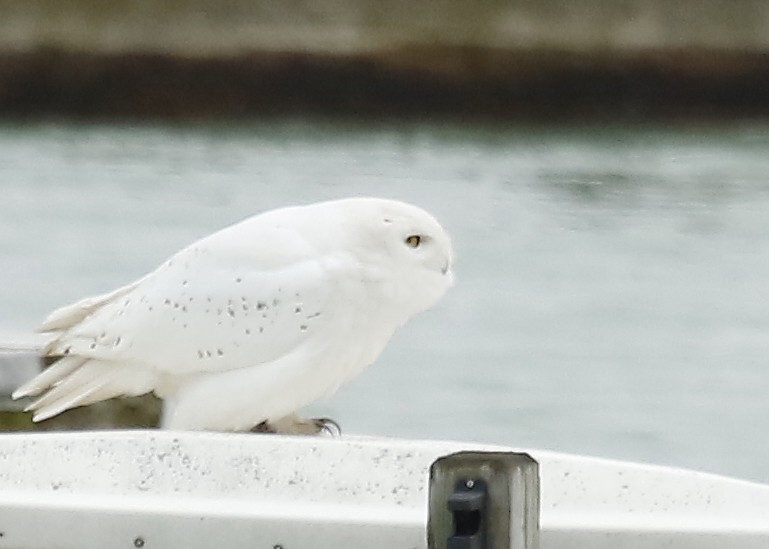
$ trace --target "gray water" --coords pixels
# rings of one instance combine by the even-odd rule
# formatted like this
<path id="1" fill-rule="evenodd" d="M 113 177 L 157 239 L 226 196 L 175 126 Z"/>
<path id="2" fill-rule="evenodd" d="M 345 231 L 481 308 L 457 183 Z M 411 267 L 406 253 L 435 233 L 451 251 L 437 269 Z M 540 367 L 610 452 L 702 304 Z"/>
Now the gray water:
<path id="1" fill-rule="evenodd" d="M 308 413 L 334 416 L 349 433 L 478 440 L 682 466 L 769 482 L 769 125 L 677 129 L 646 127 L 515 127 L 427 123 L 343 123 L 319 120 L 286 120 L 235 126 L 152 127 L 40 125 L 0 125 L 0 334 L 27 333 L 51 309 L 85 295 L 102 292 L 140 276 L 183 245 L 222 226 L 275 206 L 352 195 L 378 195 L 412 201 L 435 213 L 454 237 L 457 256 L 457 284 L 442 303 L 400 329 L 379 362 L 327 401 L 314 405 Z"/>

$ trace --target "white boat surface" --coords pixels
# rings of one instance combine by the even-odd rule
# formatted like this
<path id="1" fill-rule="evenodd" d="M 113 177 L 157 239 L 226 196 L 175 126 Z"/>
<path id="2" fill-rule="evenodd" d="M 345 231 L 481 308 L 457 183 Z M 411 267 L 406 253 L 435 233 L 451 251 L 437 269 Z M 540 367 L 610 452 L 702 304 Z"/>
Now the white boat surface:
<path id="1" fill-rule="evenodd" d="M 540 487 L 539 542 L 541 549 L 632 549 L 664 547 L 678 549 L 769 548 L 769 486 L 700 472 L 545 451 L 459 442 L 342 436 L 337 438 L 144 430 L 0 434 L 0 549 L 45 548 L 107 549 L 111 547 L 163 548 L 260 547 L 289 549 L 310 547 L 427 548 L 428 498 L 431 465 L 441 457 L 465 451 L 526 453 L 538 463 Z"/>

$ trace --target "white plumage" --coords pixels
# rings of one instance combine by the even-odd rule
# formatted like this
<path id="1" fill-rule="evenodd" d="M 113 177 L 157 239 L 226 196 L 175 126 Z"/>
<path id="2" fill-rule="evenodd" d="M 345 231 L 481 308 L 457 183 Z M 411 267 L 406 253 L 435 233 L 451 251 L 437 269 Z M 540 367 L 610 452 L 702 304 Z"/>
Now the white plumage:
<path id="1" fill-rule="evenodd" d="M 109 293 L 80 301 L 52 312 L 39 329 L 56 334 L 44 355 L 63 358 L 14 392 L 13 398 L 42 395 L 28 407 L 38 422 L 68 409 L 123 395 L 139 395 L 152 391 L 165 400 L 162 426 L 173 429 L 248 430 L 265 421 L 279 431 L 297 431 L 307 424 L 293 415 L 300 408 L 332 392 L 373 362 L 379 355 L 396 328 L 417 313 L 434 305 L 452 284 L 452 250 L 449 238 L 436 219 L 417 207 L 397 201 L 371 198 L 354 198 L 268 211 L 212 234 L 186 247 L 142 279 Z"/>

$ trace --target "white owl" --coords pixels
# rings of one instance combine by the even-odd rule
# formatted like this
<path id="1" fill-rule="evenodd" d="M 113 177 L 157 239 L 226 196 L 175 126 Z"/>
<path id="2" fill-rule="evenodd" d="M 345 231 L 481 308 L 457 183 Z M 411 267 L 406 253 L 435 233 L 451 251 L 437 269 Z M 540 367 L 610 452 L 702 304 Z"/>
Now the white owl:
<path id="1" fill-rule="evenodd" d="M 122 288 L 53 311 L 39 329 L 56 335 L 46 348 L 43 355 L 63 358 L 15 391 L 13 398 L 43 394 L 28 407 L 38 422 L 68 409 L 123 395 L 133 396 L 153 392 L 164 400 L 162 427 L 171 429 L 243 431 L 262 425 L 279 432 L 316 432 L 323 426 L 319 420 L 303 420 L 294 414 L 300 408 L 332 392 L 376 360 L 395 330 L 413 315 L 434 305 L 453 283 L 451 240 L 435 218 L 414 205 L 376 198 L 351 198 L 269 211 L 219 231 L 184 248 L 148 275 Z"/>

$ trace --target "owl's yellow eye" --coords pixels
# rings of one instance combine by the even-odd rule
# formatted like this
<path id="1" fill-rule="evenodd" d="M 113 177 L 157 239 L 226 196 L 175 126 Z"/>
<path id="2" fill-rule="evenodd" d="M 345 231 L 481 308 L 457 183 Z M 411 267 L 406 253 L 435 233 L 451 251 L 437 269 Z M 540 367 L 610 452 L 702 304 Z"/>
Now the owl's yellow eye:
<path id="1" fill-rule="evenodd" d="M 421 242 L 422 238 L 418 235 L 410 235 L 412 236 L 408 236 L 405 240 L 405 243 L 409 246 L 413 248 L 415 248 L 419 246 Z"/>

